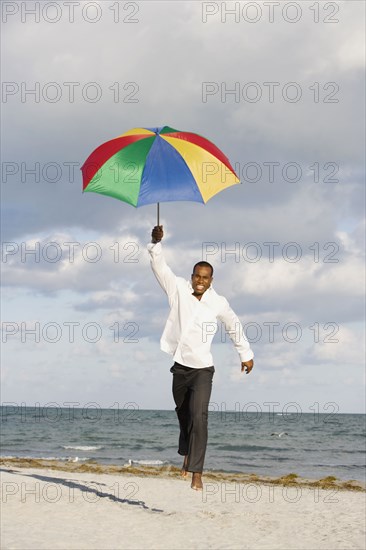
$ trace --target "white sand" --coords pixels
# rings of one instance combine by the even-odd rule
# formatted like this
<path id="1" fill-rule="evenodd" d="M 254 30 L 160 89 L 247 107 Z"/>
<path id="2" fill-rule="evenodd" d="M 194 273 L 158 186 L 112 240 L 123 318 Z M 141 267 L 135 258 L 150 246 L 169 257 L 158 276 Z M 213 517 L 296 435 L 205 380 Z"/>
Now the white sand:
<path id="1" fill-rule="evenodd" d="M 78 549 L 140 549 L 271 549 L 310 549 L 365 549 L 365 492 L 335 491 L 237 483 L 206 482 L 203 493 L 193 491 L 188 480 L 58 471 L 43 469 L 26 469 L 14 468 L 2 471 L 1 480 L 2 495 L 1 550 L 20 549 Z"/>

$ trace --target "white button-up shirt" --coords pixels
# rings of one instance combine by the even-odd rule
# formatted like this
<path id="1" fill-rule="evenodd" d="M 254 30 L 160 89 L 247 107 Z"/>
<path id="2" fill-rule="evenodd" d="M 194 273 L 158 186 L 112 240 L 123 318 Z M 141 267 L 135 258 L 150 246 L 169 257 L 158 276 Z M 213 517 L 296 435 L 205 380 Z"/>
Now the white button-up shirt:
<path id="1" fill-rule="evenodd" d="M 161 243 L 150 243 L 147 248 L 151 258 L 151 267 L 160 285 L 167 294 L 171 310 L 160 341 L 162 351 L 174 356 L 174 361 L 188 367 L 195 368 L 204 368 L 213 365 L 213 359 L 210 351 L 213 338 L 217 330 L 217 320 L 222 321 L 239 355 L 242 362 L 251 360 L 254 355 L 245 336 L 242 325 L 224 297 L 217 294 L 212 286 L 204 292 L 199 301 L 193 294 L 193 289 L 190 282 L 180 277 L 176 277 L 166 262 L 163 253 Z"/>

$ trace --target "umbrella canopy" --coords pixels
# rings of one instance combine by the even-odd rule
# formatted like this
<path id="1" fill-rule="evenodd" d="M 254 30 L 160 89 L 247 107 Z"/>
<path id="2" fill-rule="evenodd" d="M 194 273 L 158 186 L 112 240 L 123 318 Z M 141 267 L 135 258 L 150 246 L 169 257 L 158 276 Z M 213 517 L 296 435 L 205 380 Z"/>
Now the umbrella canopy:
<path id="1" fill-rule="evenodd" d="M 212 142 L 197 134 L 181 131 L 165 126 L 160 128 L 135 128 L 99 146 L 87 159 L 81 169 L 83 177 L 83 191 L 99 193 L 119 199 L 136 207 L 154 203 L 173 201 L 193 201 L 205 203 L 217 193 L 230 186 L 240 182 L 226 156 Z"/>

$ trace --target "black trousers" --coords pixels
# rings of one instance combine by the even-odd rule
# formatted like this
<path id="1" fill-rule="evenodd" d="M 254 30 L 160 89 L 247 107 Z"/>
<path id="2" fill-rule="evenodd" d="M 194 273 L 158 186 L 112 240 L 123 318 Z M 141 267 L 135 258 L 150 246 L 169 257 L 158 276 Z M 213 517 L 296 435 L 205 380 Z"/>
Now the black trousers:
<path id="1" fill-rule="evenodd" d="M 202 473 L 206 450 L 208 431 L 208 407 L 211 393 L 213 376 L 215 371 L 214 366 L 198 369 L 183 366 L 178 363 L 174 363 L 170 370 L 173 374 L 173 381 L 172 386 L 173 396 L 176 406 L 175 410 L 177 414 L 180 426 L 180 431 L 178 453 L 183 456 L 188 455 L 187 471 Z"/>

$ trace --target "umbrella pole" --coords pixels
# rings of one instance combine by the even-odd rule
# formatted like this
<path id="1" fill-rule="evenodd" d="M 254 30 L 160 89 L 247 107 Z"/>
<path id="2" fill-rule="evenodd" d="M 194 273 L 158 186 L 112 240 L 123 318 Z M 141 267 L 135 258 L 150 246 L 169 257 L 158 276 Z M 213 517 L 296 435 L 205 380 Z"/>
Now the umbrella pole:
<path id="1" fill-rule="evenodd" d="M 160 203 L 157 203 L 157 226 L 159 226 L 160 220 Z"/>

